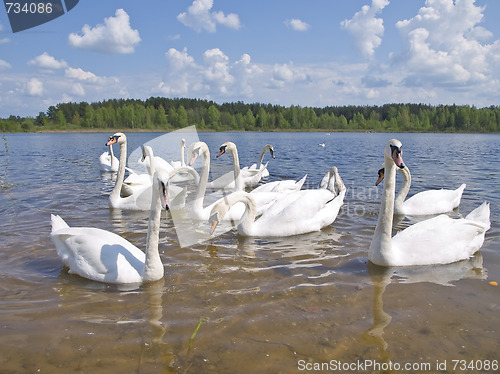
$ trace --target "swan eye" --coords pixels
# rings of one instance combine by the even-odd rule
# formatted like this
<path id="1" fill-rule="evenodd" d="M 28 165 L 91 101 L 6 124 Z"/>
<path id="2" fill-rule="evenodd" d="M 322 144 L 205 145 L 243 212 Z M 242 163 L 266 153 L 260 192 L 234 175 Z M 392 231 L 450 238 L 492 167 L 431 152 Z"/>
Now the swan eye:
<path id="1" fill-rule="evenodd" d="M 398 155 L 402 153 L 402 151 L 401 147 L 396 146 L 394 145 L 390 145 L 391 149 L 391 153 L 394 154 L 395 151 L 397 155 Z"/>

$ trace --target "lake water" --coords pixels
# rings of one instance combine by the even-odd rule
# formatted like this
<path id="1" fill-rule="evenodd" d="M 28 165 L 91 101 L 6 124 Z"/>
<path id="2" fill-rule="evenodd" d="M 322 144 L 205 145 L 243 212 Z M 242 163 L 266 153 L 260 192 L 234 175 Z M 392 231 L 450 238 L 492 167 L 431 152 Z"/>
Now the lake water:
<path id="1" fill-rule="evenodd" d="M 199 133 L 199 137 L 211 147 L 213 170 L 230 165 L 230 156 L 213 159 L 221 143 L 231 140 L 238 145 L 242 167 L 254 163 L 263 145 L 269 143 L 275 146 L 276 159 L 269 162 L 270 180 L 297 179 L 308 173 L 307 188 L 314 188 L 331 165 L 336 165 L 348 189 L 342 210 L 333 225 L 319 232 L 288 238 L 241 238 L 233 231 L 188 248 L 180 248 L 170 213 L 162 212 L 160 251 L 166 274 L 163 280 L 138 287 L 122 287 L 97 283 L 70 274 L 58 258 L 50 238 L 50 213 L 60 214 L 70 226 L 99 227 L 119 234 L 141 248 L 145 248 L 148 213 L 109 210 L 108 197 L 114 183 L 112 175 L 99 172 L 98 160 L 109 134 L 9 134 L 0 139 L 0 372 L 5 373 L 283 373 L 310 372 L 320 368 L 334 372 L 390 372 L 400 364 L 400 372 L 496 372 L 487 364 L 500 359 L 500 288 L 488 282 L 500 280 L 500 228 L 499 135 L 302 133 Z M 462 183 L 468 184 L 455 217 L 466 214 L 486 200 L 491 203 L 491 226 L 481 251 L 471 260 L 445 266 L 400 269 L 377 267 L 367 262 L 367 252 L 376 223 L 382 188 L 374 186 L 386 142 L 394 136 L 403 142 L 404 159 L 414 175 L 410 194 L 432 188 L 456 188 Z M 129 133 L 129 152 L 161 133 Z M 475 365 L 476 370 L 460 371 L 454 360 Z M 412 221 L 405 219 L 396 223 L 396 229 L 406 228 Z"/>

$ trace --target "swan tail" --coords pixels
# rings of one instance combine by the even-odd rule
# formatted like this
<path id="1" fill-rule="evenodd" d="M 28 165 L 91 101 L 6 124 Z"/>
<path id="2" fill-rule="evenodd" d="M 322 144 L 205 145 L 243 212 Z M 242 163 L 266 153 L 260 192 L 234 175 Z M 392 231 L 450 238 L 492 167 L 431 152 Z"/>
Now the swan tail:
<path id="1" fill-rule="evenodd" d="M 300 190 L 305 182 L 306 178 L 307 178 L 307 174 L 305 174 L 304 177 L 297 182 L 296 183 L 296 184 L 298 188 L 298 190 Z"/>
<path id="2" fill-rule="evenodd" d="M 55 215 L 51 214 L 52 232 L 54 232 L 61 229 L 69 228 L 69 227 L 65 221 L 58 215 Z"/>
<path id="3" fill-rule="evenodd" d="M 485 201 L 485 202 L 475 209 L 468 214 L 465 218 L 474 222 L 480 224 L 486 228 L 487 231 L 490 227 L 490 205 L 489 203 Z"/>

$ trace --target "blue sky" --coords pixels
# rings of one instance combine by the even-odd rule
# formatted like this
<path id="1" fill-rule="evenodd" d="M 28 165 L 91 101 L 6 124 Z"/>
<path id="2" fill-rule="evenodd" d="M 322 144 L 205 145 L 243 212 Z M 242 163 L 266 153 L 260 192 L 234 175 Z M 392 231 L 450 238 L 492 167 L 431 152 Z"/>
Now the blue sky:
<path id="1" fill-rule="evenodd" d="M 132 0 L 81 0 L 74 9 L 53 21 L 22 32 L 12 33 L 6 11 L 0 9 L 0 118 L 12 115 L 33 116 L 60 102 L 98 101 L 113 98 L 130 98 L 145 99 L 152 96 L 201 98 L 222 102 L 238 101 L 307 106 L 380 105 L 387 103 L 466 104 L 480 106 L 500 105 L 500 0 L 266 0 L 238 1 L 224 0 L 142 1 Z"/>

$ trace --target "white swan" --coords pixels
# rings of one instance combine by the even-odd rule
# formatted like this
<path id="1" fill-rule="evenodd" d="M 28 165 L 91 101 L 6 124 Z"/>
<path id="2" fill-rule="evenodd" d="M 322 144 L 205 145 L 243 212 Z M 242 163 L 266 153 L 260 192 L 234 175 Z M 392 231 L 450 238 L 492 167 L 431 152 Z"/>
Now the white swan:
<path id="1" fill-rule="evenodd" d="M 321 182 L 319 188 L 322 189 L 328 189 L 337 195 L 341 193 L 339 192 L 345 187 L 341 177 L 336 166 L 333 166 L 328 173 L 326 173 Z"/>
<path id="2" fill-rule="evenodd" d="M 125 197 L 119 196 L 123 186 L 123 182 L 125 171 L 125 165 L 127 154 L 126 136 L 122 133 L 117 133 L 108 138 L 108 144 L 118 143 L 120 146 L 120 164 L 115 185 L 109 197 L 109 205 L 113 208 L 128 210 L 151 210 L 152 184 L 139 186 L 133 189 L 131 194 Z M 170 186 L 169 191 L 173 204 L 171 205 L 182 206 L 185 196 L 186 190 L 176 186 Z M 147 159 L 151 158 L 152 161 L 149 165 L 150 169 L 154 174 L 156 158 L 152 157 L 147 157 Z M 144 146 L 143 151 L 147 156 L 152 156 L 152 149 L 148 146 Z M 190 172 L 187 167 L 185 172 Z M 165 169 L 159 169 L 164 170 L 168 173 Z"/>
<path id="3" fill-rule="evenodd" d="M 282 180 L 270 182 L 261 185 L 252 190 L 250 193 L 254 194 L 256 193 L 267 192 L 286 193 L 298 191 L 301 189 L 307 177 L 307 173 L 303 178 L 298 181 L 292 180 Z"/>
<path id="4" fill-rule="evenodd" d="M 237 227 L 238 233 L 243 236 L 289 236 L 318 231 L 334 222 L 343 203 L 346 191 L 345 186 L 338 196 L 327 189 L 303 190 L 282 195 L 256 220 L 256 207 L 253 195 L 242 191 L 234 192 L 218 203 L 212 209 L 209 220 L 211 227 L 210 233 L 212 234 L 220 220 L 224 217 L 228 209 L 234 204 L 241 202 L 245 203 L 246 209 Z"/>
<path id="5" fill-rule="evenodd" d="M 152 207 L 149 219 L 146 248 L 144 252 L 117 234 L 97 228 L 69 227 L 63 219 L 56 215 L 51 215 L 52 229 L 50 236 L 63 263 L 69 267 L 69 272 L 92 280 L 109 283 L 124 284 L 149 282 L 161 279 L 164 274 L 164 268 L 158 250 L 159 235 L 161 212 L 162 207 L 169 209 L 168 195 L 166 193 L 166 186 L 168 182 L 168 175 L 160 169 L 155 175 L 155 182 L 154 191 L 150 205 Z"/>
<path id="6" fill-rule="evenodd" d="M 209 218 L 212 207 L 219 201 L 225 199 L 225 197 L 222 198 L 205 207 L 203 206 L 207 187 L 210 168 L 210 154 L 209 149 L 205 142 L 199 142 L 192 143 L 188 151 L 188 156 L 190 159 L 188 165 L 193 165 L 196 160 L 199 156 L 202 156 L 203 164 L 195 199 L 190 213 L 192 218 L 195 219 L 205 221 Z M 254 196 L 257 206 L 257 214 L 261 214 L 271 203 L 275 201 L 279 194 L 274 192 L 263 193 L 259 193 Z M 244 204 L 238 204 L 231 208 L 224 218 L 226 220 L 239 220 L 244 212 Z"/>
<path id="7" fill-rule="evenodd" d="M 455 190 L 444 189 L 436 190 L 429 190 L 418 193 L 414 195 L 405 201 L 411 185 L 411 174 L 409 168 L 406 166 L 398 169 L 403 176 L 403 184 L 395 199 L 395 206 L 394 210 L 396 215 L 428 215 L 444 213 L 451 211 L 459 206 L 463 192 L 467 184 L 463 184 Z M 376 182 L 376 186 L 384 179 L 384 167 L 378 171 L 379 177 Z"/>
<path id="8" fill-rule="evenodd" d="M 266 144 L 262 149 L 257 163 L 253 164 L 249 167 L 245 167 L 241 169 L 244 170 L 254 170 L 258 171 L 262 169 L 264 169 L 262 173 L 262 177 L 267 177 L 269 176 L 269 172 L 267 168 L 262 162 L 266 152 L 269 151 L 270 154 L 273 159 L 275 159 L 274 147 L 270 144 Z"/>
<path id="9" fill-rule="evenodd" d="M 186 142 L 184 138 L 182 138 L 181 141 L 181 145 L 180 149 L 181 153 L 181 157 L 180 161 L 172 161 L 170 162 L 171 166 L 175 169 L 186 166 L 185 161 L 185 154 Z"/>
<path id="10" fill-rule="evenodd" d="M 100 165 L 100 169 L 101 171 L 110 172 L 114 172 L 118 171 L 119 165 L 119 161 L 114 155 L 112 146 L 110 144 L 109 148 L 109 152 L 104 152 L 100 155 L 99 159 Z"/>
<path id="11" fill-rule="evenodd" d="M 369 260 L 377 265 L 388 266 L 404 266 L 442 264 L 450 263 L 466 259 L 473 255 L 483 245 L 485 233 L 490 227 L 490 214 L 489 205 L 486 201 L 464 218 L 458 219 L 453 219 L 444 214 L 435 217 L 415 224 L 398 233 L 391 239 L 394 208 L 396 169 L 405 167 L 402 157 L 401 142 L 393 138 L 386 145 L 384 154 L 385 158 L 384 165 L 385 171 L 384 188 L 377 225 L 370 246 L 368 256 Z"/>
<path id="12" fill-rule="evenodd" d="M 239 158 L 236 146 L 233 142 L 226 142 L 219 147 L 219 152 L 216 156 L 216 159 L 225 153 L 231 153 L 233 160 L 233 172 L 229 172 L 214 180 L 207 185 L 208 188 L 221 189 L 228 189 L 238 191 L 242 190 L 246 187 L 253 187 L 259 183 L 262 178 L 264 170 L 267 168 L 267 163 L 260 170 L 248 170 L 250 169 L 240 170 Z"/>

